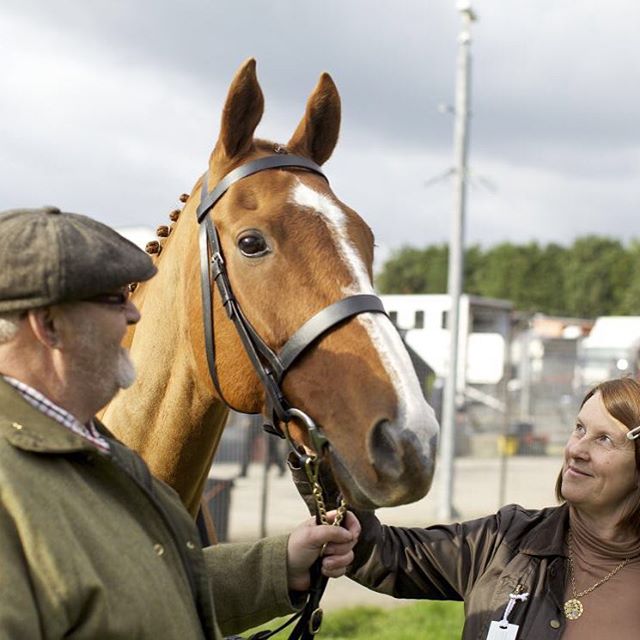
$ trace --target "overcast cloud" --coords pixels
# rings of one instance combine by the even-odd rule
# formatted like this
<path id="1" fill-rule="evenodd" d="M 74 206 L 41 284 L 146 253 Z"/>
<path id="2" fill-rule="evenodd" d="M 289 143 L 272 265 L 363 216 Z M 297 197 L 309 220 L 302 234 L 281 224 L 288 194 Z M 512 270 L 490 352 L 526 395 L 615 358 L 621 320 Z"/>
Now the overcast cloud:
<path id="1" fill-rule="evenodd" d="M 286 142 L 303 112 L 306 99 L 322 71 L 330 71 L 343 97 L 342 138 L 326 169 L 337 195 L 361 213 L 375 231 L 382 255 L 404 244 L 419 246 L 448 239 L 452 201 L 449 181 L 425 187 L 425 181 L 451 167 L 452 120 L 436 107 L 453 103 L 458 16 L 454 0 L 402 0 L 398 2 L 333 0 L 312 3 L 295 0 L 68 1 L 52 0 L 3 0 L 0 10 L 0 208 L 48 203 L 90 214 L 114 226 L 159 224 L 202 172 L 218 132 L 220 113 L 230 79 L 243 60 L 255 56 L 267 109 L 257 134 Z M 640 104 L 640 6 L 636 1 L 554 0 L 478 0 L 472 4 L 480 19 L 473 27 L 473 111 L 470 164 L 479 185 L 484 178 L 497 186 L 495 193 L 478 186 L 469 195 L 467 241 L 490 245 L 503 240 L 571 243 L 575 236 L 598 232 L 627 241 L 640 235 L 639 197 L 640 137 L 637 121 Z"/>

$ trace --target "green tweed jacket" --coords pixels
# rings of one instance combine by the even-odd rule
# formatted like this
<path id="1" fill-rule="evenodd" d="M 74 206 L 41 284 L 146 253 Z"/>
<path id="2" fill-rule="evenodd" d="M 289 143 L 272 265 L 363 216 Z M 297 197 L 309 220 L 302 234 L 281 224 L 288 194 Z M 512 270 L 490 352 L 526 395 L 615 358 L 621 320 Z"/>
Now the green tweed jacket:
<path id="1" fill-rule="evenodd" d="M 245 544 L 220 545 L 201 550 L 193 521 L 172 489 L 151 477 L 141 458 L 113 439 L 113 453 L 101 454 L 90 443 L 30 406 L 14 389 L 0 378 L 0 637 L 6 640 L 144 640 L 173 640 L 218 639 L 293 611 L 286 580 L 286 536 Z"/>

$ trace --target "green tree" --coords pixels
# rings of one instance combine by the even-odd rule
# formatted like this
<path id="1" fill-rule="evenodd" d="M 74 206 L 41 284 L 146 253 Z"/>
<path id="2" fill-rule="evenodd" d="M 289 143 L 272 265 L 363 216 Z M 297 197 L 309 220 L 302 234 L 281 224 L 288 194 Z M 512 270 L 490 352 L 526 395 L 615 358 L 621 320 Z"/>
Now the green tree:
<path id="1" fill-rule="evenodd" d="M 487 250 L 477 275 L 478 292 L 484 296 L 511 300 L 517 308 L 524 310 L 533 310 L 534 305 L 530 295 L 531 284 L 536 278 L 535 270 L 540 261 L 540 249 L 536 242 L 521 246 L 505 242 Z"/>
<path id="2" fill-rule="evenodd" d="M 622 315 L 640 315 L 640 241 L 633 240 L 627 250 L 627 254 L 629 263 L 629 279 L 627 285 L 621 295 L 616 312 Z"/>
<path id="3" fill-rule="evenodd" d="M 566 248 L 554 243 L 542 246 L 535 242 L 520 245 L 504 242 L 484 251 L 476 244 L 465 251 L 465 272 L 464 291 L 471 294 L 511 300 L 516 308 L 523 311 L 539 311 L 551 314 L 584 317 L 618 314 L 640 314 L 640 241 L 633 242 L 627 250 L 618 240 L 596 236 L 586 236 L 575 240 L 571 247 Z M 448 247 L 444 245 L 432 245 L 422 249 L 406 247 L 394 253 L 385 264 L 377 282 L 380 291 L 384 293 L 445 293 L 447 288 Z"/>
<path id="4" fill-rule="evenodd" d="M 447 273 L 448 247 L 444 245 L 432 245 L 420 250 L 408 246 L 394 252 L 389 260 L 385 263 L 381 272 L 376 280 L 377 289 L 382 293 L 442 293 L 447 291 Z"/>
<path id="5" fill-rule="evenodd" d="M 564 269 L 565 310 L 570 315 L 581 317 L 592 317 L 615 314 L 621 308 L 623 299 L 630 282 L 631 258 L 618 240 L 591 235 L 576 239 L 568 251 Z"/>
<path id="6" fill-rule="evenodd" d="M 431 293 L 446 293 L 448 284 L 448 245 L 431 245 L 421 250 L 409 247 L 405 247 L 394 252 L 390 258 L 383 266 L 382 270 L 376 279 L 377 289 L 382 293 Z M 479 246 L 473 245 L 465 250 L 465 291 L 476 293 L 474 284 L 478 268 L 483 259 L 483 253 Z"/>
<path id="7" fill-rule="evenodd" d="M 554 315 L 564 315 L 566 311 L 564 292 L 565 286 L 563 265 L 566 259 L 566 249 L 555 243 L 551 243 L 541 248 L 532 257 L 533 262 L 528 283 L 527 310 L 538 311 Z"/>
<path id="8" fill-rule="evenodd" d="M 464 284 L 463 288 L 465 292 L 472 294 L 481 295 L 478 281 L 478 277 L 485 259 L 485 254 L 479 245 L 472 245 L 465 250 L 464 269 Z"/>

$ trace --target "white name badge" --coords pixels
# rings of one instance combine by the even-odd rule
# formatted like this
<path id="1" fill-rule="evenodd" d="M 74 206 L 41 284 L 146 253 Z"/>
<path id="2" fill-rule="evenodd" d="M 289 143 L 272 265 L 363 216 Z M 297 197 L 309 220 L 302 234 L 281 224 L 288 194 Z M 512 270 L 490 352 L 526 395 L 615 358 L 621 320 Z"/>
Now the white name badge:
<path id="1" fill-rule="evenodd" d="M 502 621 L 492 621 L 489 630 L 486 640 L 516 640 L 518 629 L 519 631 L 519 626 L 514 624 L 501 622 Z"/>
<path id="2" fill-rule="evenodd" d="M 516 640 L 519 626 L 508 622 L 508 618 L 517 602 L 523 602 L 528 599 L 529 593 L 520 593 L 521 586 L 517 585 L 515 593 L 509 594 L 509 602 L 508 602 L 501 620 L 491 622 L 486 640 Z"/>

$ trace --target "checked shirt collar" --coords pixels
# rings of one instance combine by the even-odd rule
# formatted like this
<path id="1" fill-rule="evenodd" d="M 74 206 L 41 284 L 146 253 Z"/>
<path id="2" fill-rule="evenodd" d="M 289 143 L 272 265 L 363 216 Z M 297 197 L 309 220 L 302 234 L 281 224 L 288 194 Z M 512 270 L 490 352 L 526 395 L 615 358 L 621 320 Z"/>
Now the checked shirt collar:
<path id="1" fill-rule="evenodd" d="M 110 452 L 110 447 L 109 443 L 97 430 L 92 420 L 84 425 L 71 414 L 51 401 L 51 400 L 32 387 L 14 378 L 4 375 L 3 378 L 6 382 L 16 389 L 27 402 L 35 408 L 47 416 L 53 419 L 71 431 L 83 437 L 89 441 L 100 450 L 106 453 Z"/>

